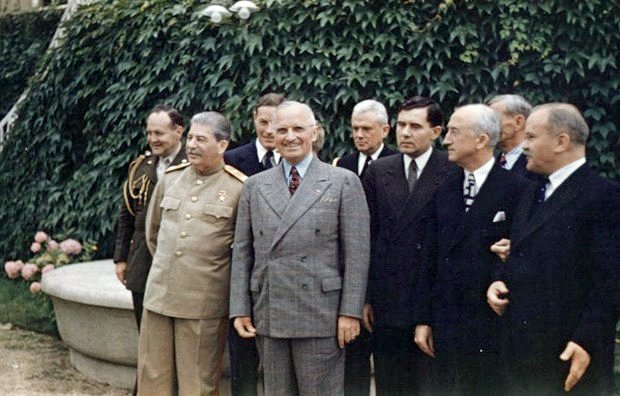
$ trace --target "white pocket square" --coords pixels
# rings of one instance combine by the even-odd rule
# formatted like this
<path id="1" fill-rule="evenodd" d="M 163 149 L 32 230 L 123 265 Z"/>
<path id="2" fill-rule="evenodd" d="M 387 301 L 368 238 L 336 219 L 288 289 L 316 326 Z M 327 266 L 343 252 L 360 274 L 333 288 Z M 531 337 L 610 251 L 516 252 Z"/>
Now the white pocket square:
<path id="1" fill-rule="evenodd" d="M 493 223 L 501 222 L 506 220 L 506 215 L 504 211 L 498 211 L 495 215 L 493 219 Z"/>

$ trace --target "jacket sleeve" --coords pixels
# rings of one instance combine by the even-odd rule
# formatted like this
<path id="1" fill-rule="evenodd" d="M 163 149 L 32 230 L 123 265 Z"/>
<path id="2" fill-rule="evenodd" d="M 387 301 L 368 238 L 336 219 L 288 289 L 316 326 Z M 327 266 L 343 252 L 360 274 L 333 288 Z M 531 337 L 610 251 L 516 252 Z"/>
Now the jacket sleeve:
<path id="1" fill-rule="evenodd" d="M 438 196 L 437 192 L 434 197 L 424 210 L 428 212 L 424 217 L 427 219 L 423 226 L 425 230 L 425 235 L 422 253 L 421 254 L 421 264 L 416 287 L 413 288 L 416 294 L 413 298 L 415 307 L 414 312 L 415 312 L 414 323 L 417 325 L 431 325 L 432 321 L 431 296 L 436 274 L 438 250 L 438 229 L 435 205 Z"/>
<path id="2" fill-rule="evenodd" d="M 114 263 L 127 261 L 130 247 L 130 243 L 134 233 L 135 227 L 135 216 L 128 210 L 126 199 L 123 199 L 117 224 L 117 229 L 114 254 L 113 259 Z M 128 198 L 128 183 L 126 180 L 123 186 L 123 196 Z"/>

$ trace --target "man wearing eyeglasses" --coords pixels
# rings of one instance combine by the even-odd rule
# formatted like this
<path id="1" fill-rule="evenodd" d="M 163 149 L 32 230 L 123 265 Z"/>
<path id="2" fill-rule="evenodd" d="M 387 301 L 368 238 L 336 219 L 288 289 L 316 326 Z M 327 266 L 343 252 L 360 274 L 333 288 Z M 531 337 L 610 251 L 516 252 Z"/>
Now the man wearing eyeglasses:
<path id="1" fill-rule="evenodd" d="M 238 211 L 231 278 L 230 316 L 239 335 L 245 338 L 256 338 L 264 373 L 265 395 L 304 395 L 311 394 L 342 395 L 344 384 L 344 346 L 359 335 L 366 285 L 369 256 L 369 216 L 361 184 L 358 177 L 352 173 L 323 163 L 312 154 L 312 143 L 317 139 L 316 122 L 313 112 L 306 104 L 286 100 L 276 110 L 274 121 L 277 148 L 284 159 L 280 165 L 249 178 L 243 189 Z"/>

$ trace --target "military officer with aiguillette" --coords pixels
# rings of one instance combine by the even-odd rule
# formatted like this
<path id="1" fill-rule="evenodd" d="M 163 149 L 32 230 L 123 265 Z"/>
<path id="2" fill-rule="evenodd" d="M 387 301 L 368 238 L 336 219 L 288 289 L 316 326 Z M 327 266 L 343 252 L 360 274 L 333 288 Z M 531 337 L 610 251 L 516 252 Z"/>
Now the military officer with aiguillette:
<path id="1" fill-rule="evenodd" d="M 219 388 L 223 353 L 227 336 L 230 280 L 230 265 L 237 207 L 245 175 L 233 167 L 224 164 L 223 155 L 230 139 L 231 127 L 226 118 L 218 112 L 209 111 L 193 115 L 186 141 L 188 163 L 169 168 L 155 188 L 146 219 L 146 234 L 148 247 L 153 255 L 153 262 L 146 284 L 143 315 L 139 343 L 138 372 L 138 395 L 156 396 L 189 395 L 219 395 Z"/>
<path id="2" fill-rule="evenodd" d="M 119 216 L 114 257 L 117 277 L 132 294 L 135 317 L 139 328 L 142 314 L 145 285 L 152 259 L 147 247 L 145 237 L 145 221 L 148 204 L 157 181 L 161 179 L 167 167 L 187 162 L 181 141 L 184 129 L 184 123 L 182 115 L 173 107 L 165 105 L 158 105 L 150 111 L 146 121 L 146 130 L 147 140 L 151 150 L 140 155 L 130 164 L 128 178 L 123 185 L 123 202 Z"/>

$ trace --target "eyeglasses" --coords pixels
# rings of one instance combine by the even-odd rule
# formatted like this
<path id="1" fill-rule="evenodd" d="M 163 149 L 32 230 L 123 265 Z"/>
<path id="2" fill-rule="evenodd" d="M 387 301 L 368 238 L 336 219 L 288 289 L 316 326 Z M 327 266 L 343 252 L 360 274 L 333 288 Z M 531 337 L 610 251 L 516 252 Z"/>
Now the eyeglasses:
<path id="1" fill-rule="evenodd" d="M 294 134 L 298 135 L 303 133 L 308 129 L 306 128 L 312 127 L 312 128 L 316 127 L 316 124 L 308 124 L 304 125 L 282 126 L 280 126 L 275 129 L 275 133 L 279 135 L 284 135 L 288 133 L 290 130 Z"/>

